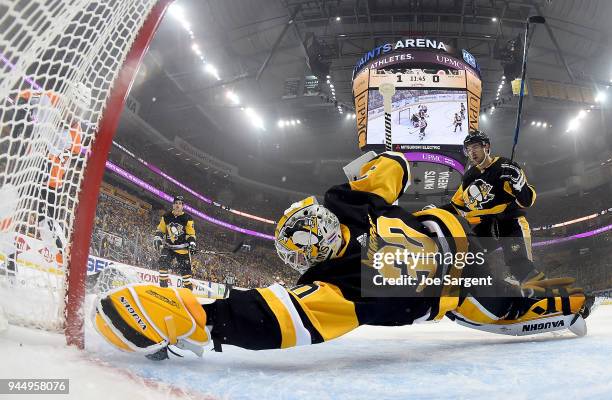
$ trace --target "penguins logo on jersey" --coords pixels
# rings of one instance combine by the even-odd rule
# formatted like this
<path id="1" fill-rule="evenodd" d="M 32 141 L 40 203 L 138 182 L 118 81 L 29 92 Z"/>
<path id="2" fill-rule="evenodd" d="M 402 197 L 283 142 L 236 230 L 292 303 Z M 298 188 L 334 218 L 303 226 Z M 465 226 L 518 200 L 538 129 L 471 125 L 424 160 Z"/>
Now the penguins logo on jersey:
<path id="1" fill-rule="evenodd" d="M 172 222 L 168 225 L 167 230 L 169 238 L 171 242 L 175 242 L 184 232 L 184 228 L 182 224 Z"/>
<path id="2" fill-rule="evenodd" d="M 472 183 L 467 188 L 464 193 L 464 199 L 467 207 L 472 210 L 482 210 L 484 205 L 490 201 L 494 198 L 494 194 L 491 193 L 493 187 L 481 179 L 477 179 Z"/>

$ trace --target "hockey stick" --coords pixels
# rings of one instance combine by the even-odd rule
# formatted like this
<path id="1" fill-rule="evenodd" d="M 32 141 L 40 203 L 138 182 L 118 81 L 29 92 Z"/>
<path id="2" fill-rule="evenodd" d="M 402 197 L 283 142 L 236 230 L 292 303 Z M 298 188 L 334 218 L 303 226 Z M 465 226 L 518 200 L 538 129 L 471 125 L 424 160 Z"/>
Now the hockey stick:
<path id="1" fill-rule="evenodd" d="M 520 130 L 520 125 L 522 110 L 523 101 L 524 95 L 525 81 L 527 66 L 528 47 L 529 41 L 528 42 L 529 28 L 529 24 L 541 24 L 545 23 L 545 18 L 541 16 L 532 16 L 527 19 L 525 27 L 524 45 L 523 54 L 523 58 L 521 78 L 521 82 L 517 114 L 517 118 L 514 138 L 511 156 L 511 161 L 513 161 L 516 147 L 518 142 L 518 138 Z"/>
<path id="2" fill-rule="evenodd" d="M 395 87 L 393 83 L 382 83 L 379 87 L 379 91 L 383 97 L 384 110 L 385 124 L 385 151 L 392 151 L 392 130 L 391 126 L 392 104 L 392 97 L 395 93 Z M 392 205 L 397 205 L 399 200 L 396 200 Z"/>
<path id="3" fill-rule="evenodd" d="M 392 97 L 395 93 L 395 87 L 393 83 L 382 83 L 379 88 L 379 91 L 383 97 L 384 110 L 385 126 L 385 151 L 392 151 L 392 131 L 391 126 L 392 104 Z"/>

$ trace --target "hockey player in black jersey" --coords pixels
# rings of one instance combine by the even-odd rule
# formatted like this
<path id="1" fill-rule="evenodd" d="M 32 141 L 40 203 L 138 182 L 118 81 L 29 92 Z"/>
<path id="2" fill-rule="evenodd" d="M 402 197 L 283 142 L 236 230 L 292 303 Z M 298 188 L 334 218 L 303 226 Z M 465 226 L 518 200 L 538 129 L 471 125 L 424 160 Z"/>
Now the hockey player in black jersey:
<path id="1" fill-rule="evenodd" d="M 158 262 L 159 282 L 161 287 L 168 287 L 169 280 L 168 271 L 173 260 L 176 260 L 178 269 L 183 283 L 183 287 L 192 290 L 192 268 L 190 255 L 196 248 L 196 236 L 193 218 L 183 211 L 184 199 L 182 196 L 176 196 L 173 201 L 173 207 L 171 211 L 165 213 L 161 218 L 154 237 L 154 243 L 157 250 L 161 252 Z"/>
<path id="2" fill-rule="evenodd" d="M 524 172 L 518 164 L 504 157 L 491 156 L 490 151 L 491 146 L 489 137 L 481 131 L 476 131 L 469 134 L 464 141 L 464 148 L 472 165 L 463 176 L 461 185 L 451 199 L 451 203 L 441 207 L 456 214 L 460 214 L 474 222 L 473 230 L 481 238 L 480 243 L 490 251 L 502 245 L 505 263 L 509 266 L 511 274 L 520 282 L 543 278 L 543 274 L 536 270 L 533 263 L 530 228 L 525 215 L 525 209 L 532 206 L 536 199 L 535 189 L 528 183 Z"/>
<path id="3" fill-rule="evenodd" d="M 585 297 L 581 290 L 571 287 L 572 281 L 542 281 L 533 288 L 546 295 L 522 298 L 514 286 L 497 279 L 492 287 L 471 287 L 449 284 L 437 286 L 406 286 L 402 296 L 369 295 L 363 292 L 363 283 L 382 273 L 368 263 L 371 253 L 396 248 L 415 254 L 424 249 L 449 252 L 457 260 L 469 252 L 477 252 L 481 249 L 462 217 L 441 209 L 424 210 L 413 214 L 394 204 L 411 182 L 408 162 L 401 153 L 388 152 L 378 155 L 365 154 L 359 161 L 354 180 L 329 188 L 321 205 L 313 196 L 293 204 L 279 220 L 275 233 L 275 245 L 281 260 L 304 272 L 294 288 L 288 289 L 276 284 L 266 288 L 232 291 L 228 298 L 201 305 L 189 290 L 142 285 L 128 285 L 106 294 L 95 302 L 94 326 L 109 343 L 125 351 L 143 353 L 155 358 L 166 358 L 168 345 L 201 353 L 203 345 L 212 340 L 218 350 L 224 343 L 254 350 L 287 348 L 332 340 L 362 325 L 396 326 L 441 319 L 446 315 L 467 326 L 507 334 L 530 334 L 570 327 L 584 334 L 584 322 L 580 314 L 585 308 Z M 453 260 L 427 265 L 420 263 L 408 272 L 433 278 L 449 275 L 458 278 L 491 274 L 486 265 L 462 269 Z M 391 263 L 385 266 L 384 274 L 389 277 L 406 266 Z"/>
<path id="4" fill-rule="evenodd" d="M 455 113 L 453 122 L 454 124 L 454 131 L 453 131 L 455 134 L 458 127 L 461 133 L 462 130 L 462 117 L 460 117 L 458 113 Z"/>

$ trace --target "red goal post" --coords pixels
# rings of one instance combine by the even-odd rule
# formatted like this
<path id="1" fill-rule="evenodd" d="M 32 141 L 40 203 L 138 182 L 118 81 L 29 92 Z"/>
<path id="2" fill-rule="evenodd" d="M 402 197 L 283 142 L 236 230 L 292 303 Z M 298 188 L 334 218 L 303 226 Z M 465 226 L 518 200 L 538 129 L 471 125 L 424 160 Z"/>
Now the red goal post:
<path id="1" fill-rule="evenodd" d="M 85 282 L 89 249 L 96 210 L 98 193 L 111 143 L 127 96 L 144 55 L 171 0 L 73 0 L 69 1 L 37 0 L 26 2 L 0 0 L 0 149 L 0 198 L 6 200 L 0 208 L 0 306 L 11 323 L 57 331 L 64 330 L 68 344 L 84 348 L 84 314 Z"/>

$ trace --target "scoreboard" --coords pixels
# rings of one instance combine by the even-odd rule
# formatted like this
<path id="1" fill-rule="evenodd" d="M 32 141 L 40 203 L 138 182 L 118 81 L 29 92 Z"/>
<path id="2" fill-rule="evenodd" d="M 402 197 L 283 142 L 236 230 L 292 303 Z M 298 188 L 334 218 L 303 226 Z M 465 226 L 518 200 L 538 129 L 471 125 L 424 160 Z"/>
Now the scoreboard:
<path id="1" fill-rule="evenodd" d="M 379 152 L 385 150 L 385 134 L 391 129 L 392 150 L 404 152 L 407 159 L 411 161 L 416 183 L 422 182 L 421 193 L 435 193 L 454 191 L 459 178 L 464 172 L 466 161 L 462 146 L 464 138 L 470 131 L 478 129 L 480 105 L 482 88 L 479 69 L 473 57 L 465 50 L 461 53 L 440 42 L 426 39 L 406 39 L 393 44 L 379 46 L 376 52 L 369 52 L 358 62 L 353 72 L 353 88 L 359 148 L 364 151 L 373 150 Z M 385 118 L 385 102 L 389 103 L 379 89 L 382 84 L 395 87 L 390 102 L 390 112 Z"/>
<path id="2" fill-rule="evenodd" d="M 394 149 L 399 150 L 410 148 L 414 149 L 420 146 L 441 146 L 435 149 L 443 151 L 460 152 L 462 148 L 457 148 L 468 131 L 478 129 L 481 87 L 481 80 L 475 72 L 467 69 L 452 69 L 445 66 L 429 65 L 425 68 L 414 65 L 402 65 L 401 68 L 393 67 L 382 69 L 365 69 L 355 77 L 353 88 L 356 109 L 359 147 L 363 150 L 382 150 L 382 143 L 381 139 L 384 135 L 384 114 L 382 94 L 378 90 L 382 83 L 392 83 L 396 89 L 392 101 L 392 140 Z M 419 117 L 419 108 L 427 107 L 425 134 L 423 138 L 412 133 L 417 128 L 416 119 L 412 120 L 414 113 Z M 456 131 L 454 122 L 455 113 L 459 114 L 462 122 Z M 463 133 L 460 141 L 457 137 L 456 132 Z"/>

